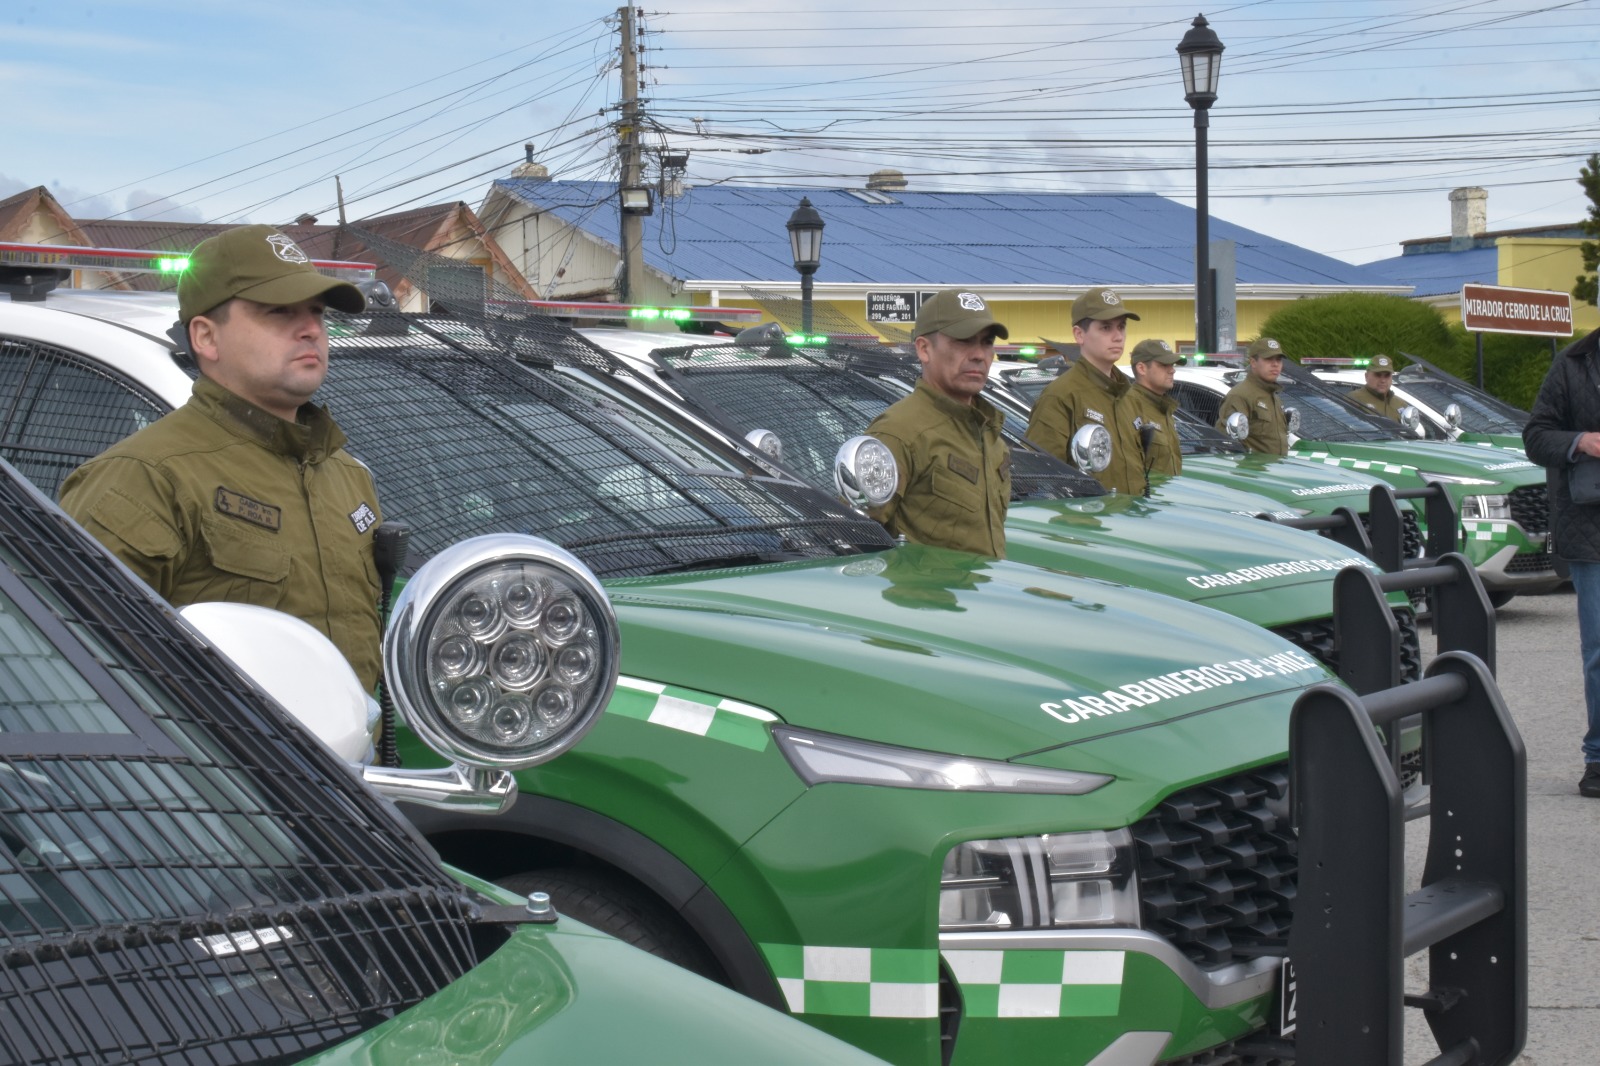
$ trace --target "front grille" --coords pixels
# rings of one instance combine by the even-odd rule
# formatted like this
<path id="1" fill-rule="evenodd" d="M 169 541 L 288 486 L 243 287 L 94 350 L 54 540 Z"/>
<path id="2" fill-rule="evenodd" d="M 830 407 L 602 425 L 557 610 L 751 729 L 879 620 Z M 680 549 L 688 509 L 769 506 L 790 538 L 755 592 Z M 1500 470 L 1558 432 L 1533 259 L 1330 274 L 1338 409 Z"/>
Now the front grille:
<path id="1" fill-rule="evenodd" d="M 1518 553 L 1511 558 L 1505 568 L 1507 573 L 1520 574 L 1547 573 L 1554 570 L 1554 560 L 1549 552 L 1542 550 Z"/>
<path id="2" fill-rule="evenodd" d="M 1133 828 L 1141 886 L 1142 926 L 1166 938 L 1200 967 L 1212 968 L 1263 955 L 1279 955 L 1285 949 L 1296 888 L 1297 846 L 1290 824 L 1288 766 L 1279 764 L 1197 786 L 1167 797 Z"/>
<path id="3" fill-rule="evenodd" d="M 1339 670 L 1339 656 L 1335 641 L 1333 619 L 1329 617 L 1274 628 L 1273 632 L 1299 647 L 1335 672 Z M 1400 677 L 1403 682 L 1419 680 L 1422 675 L 1422 659 L 1419 633 L 1414 612 L 1403 607 L 1394 610 L 1400 633 Z"/>
<path id="4" fill-rule="evenodd" d="M 1508 494 L 1509 506 L 1512 518 L 1528 533 L 1543 533 L 1549 530 L 1549 508 L 1546 487 L 1542 484 L 1521 486 Z"/>

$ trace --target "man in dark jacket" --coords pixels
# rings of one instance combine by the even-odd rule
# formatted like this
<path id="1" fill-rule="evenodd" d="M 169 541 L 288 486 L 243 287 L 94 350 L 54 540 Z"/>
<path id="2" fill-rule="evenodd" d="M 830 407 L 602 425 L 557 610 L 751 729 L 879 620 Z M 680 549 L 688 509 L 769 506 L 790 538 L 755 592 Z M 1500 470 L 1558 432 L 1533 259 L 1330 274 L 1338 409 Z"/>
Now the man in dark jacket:
<path id="1" fill-rule="evenodd" d="M 1588 724 L 1582 747 L 1586 768 L 1578 789 L 1583 796 L 1600 798 L 1600 503 L 1581 504 L 1574 501 L 1570 481 L 1578 465 L 1600 461 L 1600 332 L 1595 330 L 1554 357 L 1523 434 L 1526 451 L 1530 459 L 1546 468 L 1554 553 L 1569 563 L 1577 600 Z"/>

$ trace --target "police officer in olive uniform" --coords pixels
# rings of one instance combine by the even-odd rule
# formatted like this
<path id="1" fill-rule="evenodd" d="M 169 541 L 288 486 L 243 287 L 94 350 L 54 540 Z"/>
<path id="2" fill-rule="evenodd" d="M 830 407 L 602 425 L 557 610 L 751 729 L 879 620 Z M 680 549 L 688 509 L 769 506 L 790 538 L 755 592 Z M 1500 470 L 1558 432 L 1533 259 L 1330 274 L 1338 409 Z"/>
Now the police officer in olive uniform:
<path id="1" fill-rule="evenodd" d="M 1080 357 L 1067 372 L 1049 384 L 1035 402 L 1025 436 L 1048 452 L 1070 463 L 1072 437 L 1085 425 L 1102 424 L 1111 435 L 1112 453 L 1107 469 L 1093 475 L 1109 490 L 1136 494 L 1144 491 L 1144 473 L 1140 443 L 1126 397 L 1133 385 L 1116 365 L 1124 350 L 1127 320 L 1140 318 L 1128 310 L 1115 290 L 1098 286 L 1079 296 L 1072 305 L 1073 335 L 1080 348 Z"/>
<path id="2" fill-rule="evenodd" d="M 899 484 L 894 498 L 871 514 L 891 532 L 913 541 L 1003 558 L 1005 553 L 1004 523 L 1010 498 L 1011 451 L 1001 435 L 1003 415 L 980 395 L 987 382 L 996 338 L 1009 337 L 1006 327 L 995 320 L 985 301 L 973 292 L 948 289 L 923 302 L 915 323 L 915 349 L 923 371 L 912 393 L 884 410 L 866 430 L 891 449 L 899 468 Z"/>
<path id="3" fill-rule="evenodd" d="M 1288 430 L 1287 419 L 1280 397 L 1282 385 L 1277 382 L 1282 370 L 1284 354 L 1276 339 L 1261 337 L 1252 342 L 1248 348 L 1249 366 L 1247 376 L 1230 390 L 1222 402 L 1216 427 L 1226 433 L 1226 419 L 1234 412 L 1242 412 L 1248 417 L 1249 429 L 1244 443 L 1252 451 L 1273 455 L 1286 455 L 1288 450 Z"/>
<path id="4" fill-rule="evenodd" d="M 366 302 L 357 287 L 321 275 L 290 239 L 263 225 L 229 230 L 196 247 L 179 282 L 179 313 L 201 373 L 187 404 L 105 451 L 69 475 L 60 492 L 63 508 L 169 602 L 235 601 L 270 607 L 295 615 L 322 631 L 340 648 L 365 687 L 375 686 L 380 668 L 379 582 L 373 555 L 373 531 L 382 518 L 370 471 L 343 449 L 344 435 L 325 409 L 309 402 L 328 370 L 328 335 L 322 318 L 326 307 L 358 313 Z"/>
<path id="5" fill-rule="evenodd" d="M 1147 339 L 1136 345 L 1129 358 L 1134 377 L 1134 385 L 1127 395 L 1125 407 L 1132 414 L 1134 427 L 1141 441 L 1143 466 L 1148 480 L 1150 474 L 1175 476 L 1182 472 L 1181 443 L 1174 423 L 1178 402 L 1170 395 L 1175 377 L 1174 368 L 1180 358 L 1165 340 Z M 1142 448 L 1146 427 L 1150 427 L 1148 448 Z"/>
<path id="6" fill-rule="evenodd" d="M 1376 414 L 1398 422 L 1403 404 L 1392 392 L 1394 369 L 1393 361 L 1387 355 L 1379 355 L 1372 359 L 1366 371 L 1365 384 L 1349 392 L 1347 397 Z"/>

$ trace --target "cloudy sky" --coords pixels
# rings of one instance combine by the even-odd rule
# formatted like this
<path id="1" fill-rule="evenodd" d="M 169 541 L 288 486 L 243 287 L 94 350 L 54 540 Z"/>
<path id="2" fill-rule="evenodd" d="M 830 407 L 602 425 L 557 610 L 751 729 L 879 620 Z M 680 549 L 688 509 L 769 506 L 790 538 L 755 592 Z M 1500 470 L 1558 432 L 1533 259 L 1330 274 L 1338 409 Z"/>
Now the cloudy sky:
<path id="1" fill-rule="evenodd" d="M 350 218 L 445 200 L 481 201 L 487 182 L 522 161 L 525 142 L 557 178 L 614 178 L 613 124 L 620 92 L 616 6 L 587 0 L 516 4 L 482 0 L 331 5 L 327 0 L 7 0 L 0 8 L 0 84 L 8 89 L 0 195 L 44 183 L 78 216 L 284 222 L 306 211 L 332 221 L 340 177 Z M 793 0 L 780 12 L 749 9 L 726 0 L 675 0 L 669 12 L 640 8 L 649 154 L 688 153 L 687 182 L 855 186 L 881 166 L 902 169 L 915 189 L 1035 188 L 1077 192 L 1143 191 L 1194 202 L 1194 116 L 1183 100 L 1175 50 L 1197 9 L 1141 0 L 1106 7 L 1021 0 L 976 4 L 937 0 Z M 1485 186 L 1492 229 L 1575 221 L 1588 209 L 1575 177 L 1600 142 L 1600 0 L 1259 0 L 1204 10 L 1227 51 L 1210 133 L 1212 214 L 1358 264 L 1397 254 L 1399 240 L 1448 232 L 1450 188 Z"/>

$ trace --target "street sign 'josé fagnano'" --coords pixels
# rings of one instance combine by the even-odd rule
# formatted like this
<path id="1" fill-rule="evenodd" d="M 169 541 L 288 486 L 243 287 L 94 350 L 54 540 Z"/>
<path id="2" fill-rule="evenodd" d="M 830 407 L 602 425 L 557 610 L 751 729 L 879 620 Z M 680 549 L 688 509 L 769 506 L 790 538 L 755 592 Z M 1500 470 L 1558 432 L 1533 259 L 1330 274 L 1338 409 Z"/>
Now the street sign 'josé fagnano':
<path id="1" fill-rule="evenodd" d="M 1468 284 L 1463 286 L 1460 297 L 1462 322 L 1467 331 L 1525 334 L 1569 338 L 1573 332 L 1571 296 L 1562 292 Z"/>

